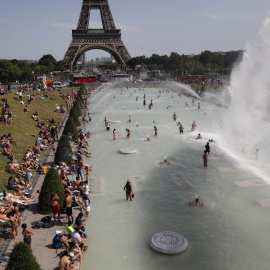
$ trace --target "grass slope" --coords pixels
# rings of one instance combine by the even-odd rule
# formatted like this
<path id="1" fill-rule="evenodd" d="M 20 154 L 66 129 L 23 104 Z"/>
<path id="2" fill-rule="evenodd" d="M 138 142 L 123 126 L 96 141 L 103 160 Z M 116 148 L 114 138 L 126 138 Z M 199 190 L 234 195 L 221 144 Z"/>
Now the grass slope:
<path id="1" fill-rule="evenodd" d="M 6 134 L 11 133 L 17 145 L 13 147 L 12 151 L 15 157 L 18 161 L 23 162 L 26 151 L 28 147 L 33 147 L 35 143 L 38 134 L 40 130 L 37 126 L 37 122 L 32 119 L 32 113 L 38 112 L 40 118 L 46 122 L 50 119 L 54 118 L 57 122 L 61 122 L 65 114 L 61 114 L 54 112 L 57 103 L 60 107 L 61 104 L 65 105 L 64 99 L 60 97 L 58 90 L 53 91 L 48 91 L 49 97 L 44 100 L 38 98 L 45 93 L 42 91 L 30 91 L 29 93 L 34 95 L 36 99 L 31 101 L 31 104 L 28 106 L 30 110 L 30 114 L 23 112 L 25 105 L 19 103 L 19 98 L 16 91 L 4 96 L 0 96 L 0 98 L 7 98 L 12 112 L 15 116 L 12 122 L 12 126 L 8 126 L 0 122 L 0 136 Z M 2 148 L 0 148 L 1 153 L 0 156 L 0 192 L 7 188 L 7 183 L 8 179 L 11 175 L 15 175 L 7 172 L 5 170 L 8 159 L 2 153 Z M 61 89 L 61 92 L 65 95 L 71 90 L 69 89 Z M 23 96 L 23 100 L 26 105 L 27 103 L 26 96 L 27 92 Z M 45 150 L 39 158 L 42 159 L 45 154 Z M 4 102 L 0 101 L 1 105 L 1 109 Z M 54 96 L 55 100 L 49 98 Z"/>

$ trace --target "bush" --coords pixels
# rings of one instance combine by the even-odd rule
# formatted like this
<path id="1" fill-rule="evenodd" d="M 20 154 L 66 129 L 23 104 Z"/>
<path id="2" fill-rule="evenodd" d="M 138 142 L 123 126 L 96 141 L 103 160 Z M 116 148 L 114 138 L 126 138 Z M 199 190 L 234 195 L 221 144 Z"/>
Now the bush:
<path id="1" fill-rule="evenodd" d="M 56 169 L 52 168 L 47 172 L 47 173 L 42 186 L 41 189 L 38 202 L 38 208 L 39 212 L 44 213 L 50 213 L 52 208 L 53 207 L 49 204 L 49 200 L 48 200 L 50 195 L 55 192 L 58 195 L 59 199 L 59 205 L 63 205 L 64 197 L 64 188 L 62 182 L 58 173 Z"/>
<path id="2" fill-rule="evenodd" d="M 58 144 L 55 155 L 55 164 L 59 165 L 60 160 L 61 161 L 67 163 L 65 164 L 69 164 L 71 160 L 71 156 L 73 155 L 73 151 L 72 150 L 68 139 L 67 136 L 63 135 L 62 135 L 58 143 Z"/>
<path id="3" fill-rule="evenodd" d="M 76 100 L 74 103 L 73 108 L 75 109 L 78 116 L 78 117 L 82 116 L 82 109 L 78 101 Z"/>
<path id="4" fill-rule="evenodd" d="M 31 252 L 29 247 L 30 246 L 25 243 L 21 242 L 17 243 L 16 243 L 11 253 L 6 269 L 9 270 L 19 270 L 17 269 L 24 270 L 41 270 L 41 268 L 33 254 Z"/>
<path id="5" fill-rule="evenodd" d="M 85 86 L 81 86 L 78 92 L 78 93 L 81 97 L 85 95 L 86 86 L 85 88 Z"/>
<path id="6" fill-rule="evenodd" d="M 76 100 L 78 100 L 79 103 L 82 109 L 84 108 L 84 102 L 82 97 L 80 96 L 78 96 Z"/>
<path id="7" fill-rule="evenodd" d="M 81 124 L 77 114 L 74 108 L 73 107 L 70 111 L 69 117 L 71 117 L 73 119 L 74 123 L 76 126 L 80 126 Z"/>
<path id="8" fill-rule="evenodd" d="M 72 118 L 70 116 L 67 121 L 64 129 L 63 134 L 63 136 L 64 134 L 67 138 L 69 134 L 73 134 L 72 135 L 73 140 L 77 140 L 78 138 L 78 133 L 77 128 Z"/>

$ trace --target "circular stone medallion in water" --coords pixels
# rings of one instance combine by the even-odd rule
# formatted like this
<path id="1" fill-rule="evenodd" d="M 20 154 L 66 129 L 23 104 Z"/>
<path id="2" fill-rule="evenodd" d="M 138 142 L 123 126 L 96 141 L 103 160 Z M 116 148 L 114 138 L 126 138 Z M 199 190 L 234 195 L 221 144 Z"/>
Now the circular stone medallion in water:
<path id="1" fill-rule="evenodd" d="M 160 232 L 156 234 L 151 238 L 150 243 L 150 247 L 155 251 L 159 253 L 171 255 L 178 254 L 183 252 L 187 249 L 188 245 L 188 242 L 186 238 L 181 235 L 181 234 L 169 231 L 163 231 L 165 232 Z"/>
<path id="2" fill-rule="evenodd" d="M 126 148 L 122 148 L 118 151 L 122 154 L 133 154 L 137 152 L 138 150 L 136 148 L 128 147 Z"/>
<path id="3" fill-rule="evenodd" d="M 111 123 L 109 124 L 120 124 L 122 122 L 119 120 L 112 120 L 107 122 Z"/>

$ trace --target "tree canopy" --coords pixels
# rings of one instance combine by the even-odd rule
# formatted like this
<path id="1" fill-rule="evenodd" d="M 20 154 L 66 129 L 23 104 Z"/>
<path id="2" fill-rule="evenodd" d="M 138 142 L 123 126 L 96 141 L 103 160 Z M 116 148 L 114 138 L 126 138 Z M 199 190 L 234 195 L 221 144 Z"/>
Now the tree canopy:
<path id="1" fill-rule="evenodd" d="M 138 56 L 130 59 L 127 64 L 129 66 L 133 69 L 138 65 L 145 64 L 150 71 L 157 70 L 161 70 L 171 74 L 173 76 L 181 74 L 189 75 L 208 74 L 209 72 L 216 73 L 230 74 L 232 68 L 235 62 L 241 58 L 243 54 L 243 51 L 233 51 L 221 53 L 219 52 L 211 52 L 207 50 L 202 52 L 198 55 L 181 55 L 175 52 L 171 52 L 170 56 L 164 55 L 160 56 L 154 53 L 151 57 L 142 56 Z"/>

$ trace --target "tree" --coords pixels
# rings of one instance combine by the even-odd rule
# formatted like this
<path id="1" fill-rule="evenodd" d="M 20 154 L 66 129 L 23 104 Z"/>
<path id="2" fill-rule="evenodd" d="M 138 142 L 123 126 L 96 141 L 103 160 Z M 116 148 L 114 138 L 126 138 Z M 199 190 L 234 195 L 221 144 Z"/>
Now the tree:
<path id="1" fill-rule="evenodd" d="M 11 63 L 11 61 L 7 60 L 0 60 L 0 81 L 7 82 L 15 81 L 19 79 L 21 74 L 19 68 Z"/>
<path id="2" fill-rule="evenodd" d="M 52 193 L 56 193 L 59 198 L 59 202 L 58 200 L 59 205 L 63 205 L 64 197 L 64 188 L 62 182 L 58 173 L 56 169 L 52 168 L 47 172 L 47 173 L 42 186 L 41 189 L 38 201 L 38 208 L 39 212 L 44 213 L 50 213 L 52 208 L 52 207 L 49 203 L 49 197 Z"/>
<path id="3" fill-rule="evenodd" d="M 82 108 L 80 103 L 76 98 L 76 102 L 75 100 L 73 107 L 75 109 L 78 116 L 79 117 L 83 116 L 82 115 Z"/>
<path id="4" fill-rule="evenodd" d="M 43 55 L 43 57 L 39 59 L 38 63 L 39 65 L 43 65 L 47 67 L 49 67 L 50 64 L 54 64 L 52 65 L 55 66 L 57 62 L 55 58 L 50 54 L 46 54 L 48 55 Z"/>
<path id="5" fill-rule="evenodd" d="M 202 52 L 199 58 L 199 61 L 204 65 L 210 64 L 213 60 L 214 58 L 214 54 L 211 52 L 207 50 L 203 52 Z"/>
<path id="6" fill-rule="evenodd" d="M 76 112 L 74 108 L 71 108 L 69 116 L 70 117 L 73 119 L 74 123 L 77 127 L 81 125 L 80 121 Z"/>
<path id="7" fill-rule="evenodd" d="M 47 73 L 47 67 L 43 65 L 37 65 L 34 70 L 35 74 L 39 75 L 43 75 L 43 74 Z"/>
<path id="8" fill-rule="evenodd" d="M 60 161 L 64 162 L 67 164 L 69 164 L 71 160 L 71 156 L 73 155 L 73 151 L 72 150 L 69 142 L 67 136 L 63 135 L 62 135 L 59 141 L 55 155 L 55 164 L 59 164 Z M 73 121 L 73 124 L 75 127 L 76 130 L 76 127 Z M 78 138 L 78 133 L 77 136 Z"/>
<path id="9" fill-rule="evenodd" d="M 111 63 L 106 63 L 99 66 L 99 68 L 103 69 L 104 70 L 110 69 L 111 70 L 116 70 L 117 68 L 117 64 L 115 63 L 109 62 Z"/>
<path id="10" fill-rule="evenodd" d="M 67 121 L 64 129 L 63 134 L 68 137 L 69 133 L 70 135 L 71 133 L 73 141 L 78 139 L 78 133 L 77 128 L 72 118 L 70 116 Z"/>
<path id="11" fill-rule="evenodd" d="M 32 253 L 29 247 L 30 246 L 25 243 L 21 242 L 15 244 L 10 256 L 6 269 L 9 270 L 19 270 L 17 269 L 26 270 L 41 270 L 41 268 L 36 259 Z"/>
<path id="12" fill-rule="evenodd" d="M 27 68 L 23 70 L 21 76 L 21 80 L 25 81 L 24 80 L 30 81 L 33 80 L 33 75 L 32 71 L 28 66 Z"/>
<path id="13" fill-rule="evenodd" d="M 58 71 L 63 71 L 67 69 L 65 62 L 62 60 L 61 60 L 57 62 L 55 66 L 55 70 Z"/>

